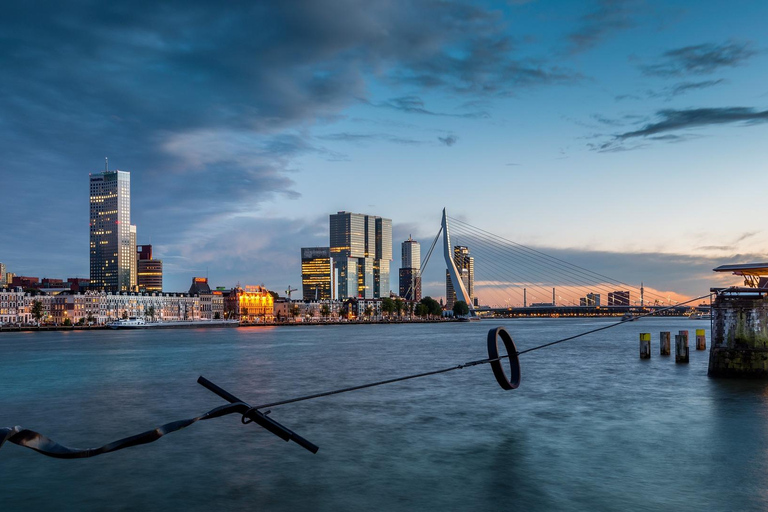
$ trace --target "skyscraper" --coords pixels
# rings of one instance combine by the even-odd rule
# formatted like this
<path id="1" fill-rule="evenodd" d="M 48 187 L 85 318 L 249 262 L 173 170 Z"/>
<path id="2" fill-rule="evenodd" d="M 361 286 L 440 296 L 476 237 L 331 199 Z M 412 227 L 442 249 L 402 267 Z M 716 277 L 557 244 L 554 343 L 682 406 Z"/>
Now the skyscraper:
<path id="1" fill-rule="evenodd" d="M 131 262 L 135 260 L 135 248 L 131 243 L 130 200 L 130 173 L 117 170 L 90 175 L 90 281 L 92 286 L 108 291 L 129 291 L 131 287 Z"/>
<path id="2" fill-rule="evenodd" d="M 2 287 L 6 286 L 6 277 L 7 279 L 6 272 L 6 265 L 2 263 L 0 263 L 0 287 Z"/>
<path id="3" fill-rule="evenodd" d="M 464 246 L 454 246 L 454 262 L 461 279 L 471 300 L 474 298 L 474 259 L 470 254 L 468 247 Z M 446 271 L 446 308 L 451 310 L 456 301 L 456 294 L 448 271 Z"/>
<path id="4" fill-rule="evenodd" d="M 399 295 L 407 300 L 413 300 L 417 301 L 421 300 L 420 250 L 420 244 L 409 236 L 409 239 L 405 241 L 401 244 L 401 253 L 402 259 L 399 274 Z"/>
<path id="5" fill-rule="evenodd" d="M 162 260 L 153 259 L 152 245 L 140 245 L 136 247 L 137 273 L 137 286 L 140 292 L 162 292 L 163 282 L 163 265 Z"/>
<path id="6" fill-rule="evenodd" d="M 330 256 L 338 273 L 338 298 L 342 299 L 351 297 L 376 298 L 389 295 L 390 263 L 392 256 L 391 220 L 379 217 L 342 211 L 330 216 Z"/>
<path id="7" fill-rule="evenodd" d="M 130 291 L 136 291 L 138 286 L 137 271 L 137 261 L 138 261 L 136 248 L 137 238 L 137 229 L 135 225 L 130 225 L 130 244 L 131 248 L 130 273 Z"/>
<path id="8" fill-rule="evenodd" d="M 328 247 L 310 247 L 301 249 L 302 275 L 302 292 L 304 301 L 319 300 L 329 300 L 334 298 L 334 288 L 335 282 L 334 278 L 333 261 L 330 255 L 330 251 Z"/>

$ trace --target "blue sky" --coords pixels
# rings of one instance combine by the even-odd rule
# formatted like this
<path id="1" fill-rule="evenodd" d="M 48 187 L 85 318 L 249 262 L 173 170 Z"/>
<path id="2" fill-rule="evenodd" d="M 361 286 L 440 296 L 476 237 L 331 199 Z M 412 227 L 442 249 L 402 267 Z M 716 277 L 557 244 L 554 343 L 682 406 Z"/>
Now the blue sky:
<path id="1" fill-rule="evenodd" d="M 453 216 L 520 243 L 576 260 L 620 279 L 686 295 L 699 295 L 720 282 L 710 271 L 716 264 L 766 260 L 765 208 L 760 201 L 768 183 L 768 43 L 765 28 L 768 4 L 758 1 L 614 1 L 388 2 L 235 2 L 27 3 L 7 6 L 0 23 L 0 181 L 4 192 L 0 207 L 0 260 L 17 274 L 44 277 L 88 276 L 88 172 L 99 172 L 107 155 L 112 167 L 132 172 L 132 216 L 140 244 L 152 243 L 165 265 L 167 290 L 186 290 L 193 276 L 209 273 L 213 285 L 262 284 L 279 291 L 300 284 L 299 248 L 327 244 L 328 215 L 343 209 L 393 218 L 395 249 L 392 283 L 396 283 L 399 243 L 411 234 L 426 245 L 437 231 L 443 206 Z M 425 277 L 427 294 L 443 295 L 440 265 Z"/>

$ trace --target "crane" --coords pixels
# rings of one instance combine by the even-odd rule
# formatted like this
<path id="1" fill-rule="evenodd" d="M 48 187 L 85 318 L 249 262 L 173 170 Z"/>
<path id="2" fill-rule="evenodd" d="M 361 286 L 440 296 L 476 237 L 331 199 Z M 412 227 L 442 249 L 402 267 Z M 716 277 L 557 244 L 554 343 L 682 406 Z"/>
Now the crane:
<path id="1" fill-rule="evenodd" d="M 285 292 L 286 293 L 289 300 L 291 300 L 291 294 L 293 291 L 297 291 L 299 290 L 295 288 L 291 288 L 290 284 L 288 288 Z"/>

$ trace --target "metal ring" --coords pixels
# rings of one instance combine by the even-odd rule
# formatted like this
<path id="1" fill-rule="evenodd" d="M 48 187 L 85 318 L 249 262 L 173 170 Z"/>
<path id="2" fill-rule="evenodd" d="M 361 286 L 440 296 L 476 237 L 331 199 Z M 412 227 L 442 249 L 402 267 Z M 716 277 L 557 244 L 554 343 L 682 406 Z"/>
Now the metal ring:
<path id="1" fill-rule="evenodd" d="M 500 386 L 505 390 L 510 390 L 515 389 L 519 386 L 521 378 L 520 364 L 516 347 L 511 337 L 503 327 L 498 327 L 489 331 L 488 336 L 488 352 L 491 368 L 496 379 Z M 504 372 L 501 362 L 499 359 L 498 341 L 499 335 L 507 352 L 510 365 L 510 376 L 508 379 Z"/>

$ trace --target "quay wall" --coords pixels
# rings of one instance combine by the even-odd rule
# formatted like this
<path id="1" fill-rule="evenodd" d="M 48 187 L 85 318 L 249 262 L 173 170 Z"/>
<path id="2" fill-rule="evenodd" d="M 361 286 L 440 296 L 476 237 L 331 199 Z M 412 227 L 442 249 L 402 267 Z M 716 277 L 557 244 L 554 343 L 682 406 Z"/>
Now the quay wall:
<path id="1" fill-rule="evenodd" d="M 752 293 L 738 293 L 720 292 L 712 306 L 712 345 L 710 352 L 708 375 L 712 377 L 753 378 L 768 378 L 768 297 L 751 289 Z"/>

